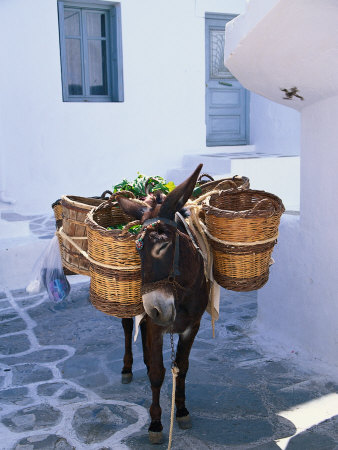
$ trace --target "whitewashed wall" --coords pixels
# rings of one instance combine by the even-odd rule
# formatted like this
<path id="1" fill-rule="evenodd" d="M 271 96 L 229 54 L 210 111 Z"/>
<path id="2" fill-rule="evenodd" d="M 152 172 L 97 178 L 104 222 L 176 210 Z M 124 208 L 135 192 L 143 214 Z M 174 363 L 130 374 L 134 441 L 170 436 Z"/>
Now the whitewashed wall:
<path id="1" fill-rule="evenodd" d="M 0 58 L 1 62 L 0 81 L 0 126 L 1 178 L 0 189 L 2 195 L 16 199 L 15 211 L 28 213 L 50 211 L 50 204 L 63 194 L 84 195 L 97 195 L 124 177 L 134 178 L 137 171 L 149 174 L 165 174 L 167 168 L 176 165 L 184 154 L 205 149 L 205 57 L 204 12 L 242 13 L 246 0 L 144 0 L 122 0 L 122 35 L 125 102 L 121 103 L 62 103 L 57 6 L 56 0 L 0 0 Z"/>
<path id="2" fill-rule="evenodd" d="M 330 372 L 337 377 L 338 371 L 338 301 L 337 284 L 338 264 L 337 203 L 338 181 L 336 174 L 338 166 L 337 140 L 338 92 L 337 84 L 338 70 L 338 26 L 338 3 L 331 0 L 272 0 L 251 0 L 246 14 L 235 19 L 232 24 L 233 39 L 228 35 L 225 53 L 229 67 L 242 83 L 254 91 L 281 104 L 287 104 L 301 113 L 300 204 L 300 215 L 283 215 L 281 223 L 278 244 L 273 254 L 276 263 L 271 269 L 271 275 L 268 284 L 258 291 L 258 314 L 256 322 L 257 339 L 274 352 L 282 353 L 298 362 L 309 363 L 325 375 Z M 296 86 L 304 99 L 284 100 L 279 89 L 283 86 Z M 253 58 L 259 55 L 255 65 Z M 287 129 L 286 122 L 281 128 Z"/>
<path id="3" fill-rule="evenodd" d="M 286 106 L 278 104 L 266 98 L 252 92 L 250 95 L 250 135 L 251 141 L 255 146 L 257 152 L 267 154 L 279 154 L 285 156 L 299 155 L 300 151 L 300 132 L 301 126 L 300 113 Z M 299 181 L 299 171 L 297 177 Z M 284 175 L 280 173 L 281 178 Z"/>
<path id="4" fill-rule="evenodd" d="M 338 95 L 306 107 L 302 111 L 301 201 L 301 216 L 285 216 L 281 224 L 279 243 L 274 254 L 276 264 L 272 267 L 270 281 L 258 294 L 258 318 L 256 324 L 261 336 L 268 336 L 269 342 L 278 342 L 289 354 L 293 350 L 299 350 L 299 358 L 313 359 L 313 365 L 321 361 L 338 368 L 338 293 L 337 289 L 338 271 L 338 237 L 337 230 L 338 216 L 337 203 L 338 179 L 336 175 L 338 164 L 338 153 L 336 149 L 337 137 Z"/>

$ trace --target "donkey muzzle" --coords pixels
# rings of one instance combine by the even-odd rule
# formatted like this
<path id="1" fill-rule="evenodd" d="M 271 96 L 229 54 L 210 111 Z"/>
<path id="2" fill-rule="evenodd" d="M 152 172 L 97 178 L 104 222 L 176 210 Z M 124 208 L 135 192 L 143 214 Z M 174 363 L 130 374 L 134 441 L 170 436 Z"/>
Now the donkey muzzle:
<path id="1" fill-rule="evenodd" d="M 164 290 L 157 289 L 150 292 L 146 293 L 142 295 L 143 303 L 145 311 L 156 324 L 162 326 L 167 326 L 173 323 L 176 317 L 176 313 L 173 294 Z"/>

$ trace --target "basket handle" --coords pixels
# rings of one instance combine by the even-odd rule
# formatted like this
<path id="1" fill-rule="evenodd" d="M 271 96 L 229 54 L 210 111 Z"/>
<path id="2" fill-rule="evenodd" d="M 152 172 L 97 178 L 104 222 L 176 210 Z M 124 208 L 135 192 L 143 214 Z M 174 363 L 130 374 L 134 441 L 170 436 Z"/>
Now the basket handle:
<path id="1" fill-rule="evenodd" d="M 109 190 L 105 190 L 101 195 L 100 198 L 104 200 L 106 199 L 106 195 L 109 194 L 110 196 L 114 194 Z"/>
<path id="2" fill-rule="evenodd" d="M 107 201 L 110 203 L 114 201 L 116 201 L 117 196 L 122 195 L 128 198 L 136 199 L 135 198 L 137 197 L 130 191 L 121 190 L 121 191 L 116 192 L 111 195 Z"/>
<path id="3" fill-rule="evenodd" d="M 211 175 L 204 173 L 202 174 L 198 177 L 197 183 L 205 182 L 207 181 L 202 181 L 202 178 L 205 177 L 209 178 L 210 181 L 214 181 L 214 179 Z"/>
<path id="4" fill-rule="evenodd" d="M 238 187 L 237 185 L 234 181 L 229 179 L 230 180 L 225 180 L 220 182 L 220 183 L 216 185 L 215 189 L 222 190 L 226 190 L 226 188 L 231 189 L 238 189 Z"/>
<path id="5" fill-rule="evenodd" d="M 51 206 L 53 208 L 61 204 L 61 199 L 57 199 Z"/>
<path id="6" fill-rule="evenodd" d="M 125 225 L 121 233 L 121 236 L 123 236 L 127 235 L 128 232 L 131 227 L 136 225 L 140 225 L 142 223 L 138 220 L 136 220 L 131 222 L 130 222 Z"/>
<path id="7" fill-rule="evenodd" d="M 266 198 L 265 198 L 263 199 L 262 199 L 256 203 L 252 209 L 253 213 L 254 212 L 260 208 L 264 203 L 268 204 L 270 207 L 270 209 L 273 205 L 271 203 L 270 199 Z"/>
<path id="8" fill-rule="evenodd" d="M 238 190 L 244 190 L 249 189 L 250 185 L 250 181 L 248 177 L 244 176 L 236 175 L 231 179 L 234 181 L 238 180 L 242 181 L 242 184 L 238 186 L 237 187 Z"/>

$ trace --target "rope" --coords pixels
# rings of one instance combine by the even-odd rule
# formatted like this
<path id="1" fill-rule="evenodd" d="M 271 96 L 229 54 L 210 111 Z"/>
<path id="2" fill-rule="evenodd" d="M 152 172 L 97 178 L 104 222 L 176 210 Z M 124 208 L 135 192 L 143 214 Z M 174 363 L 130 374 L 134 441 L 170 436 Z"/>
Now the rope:
<path id="1" fill-rule="evenodd" d="M 120 270 L 124 271 L 140 269 L 142 265 L 126 266 L 128 267 L 121 266 L 123 265 L 116 266 L 102 263 L 93 259 L 89 256 L 87 252 L 86 252 L 74 242 L 72 238 L 71 238 L 63 231 L 63 227 L 61 227 L 57 232 L 56 230 L 56 234 L 59 235 L 70 243 L 88 260 L 95 265 L 97 265 L 106 268 L 116 270 Z"/>
<path id="2" fill-rule="evenodd" d="M 191 215 L 190 217 L 189 224 L 193 230 L 193 231 L 197 237 L 197 239 L 200 238 L 200 248 L 203 248 L 202 252 L 204 253 L 205 269 L 205 274 L 208 279 L 210 279 L 210 271 L 212 267 L 212 256 L 209 244 L 202 229 L 201 222 L 199 218 L 200 206 L 192 203 L 189 207 Z"/>
<path id="3" fill-rule="evenodd" d="M 196 243 L 193 235 L 191 232 L 187 223 L 183 216 L 178 212 L 175 213 L 175 214 L 181 221 L 191 240 L 193 245 L 197 251 L 201 254 L 201 255 L 204 260 L 204 255 L 199 247 Z"/>
<path id="4" fill-rule="evenodd" d="M 212 328 L 212 332 L 213 340 L 215 337 L 215 326 L 214 309 L 214 299 L 213 288 L 213 284 L 211 287 L 211 316 Z"/>
<path id="5" fill-rule="evenodd" d="M 171 407 L 170 424 L 169 436 L 168 449 L 169 450 L 171 449 L 172 441 L 173 426 L 174 420 L 175 397 L 176 387 L 176 379 L 178 375 L 179 369 L 175 366 L 171 368 L 172 374 L 172 403 Z"/>
<path id="6" fill-rule="evenodd" d="M 193 230 L 198 240 L 200 237 L 200 247 L 203 247 L 204 258 L 205 264 L 205 274 L 207 278 L 211 284 L 210 288 L 211 308 L 212 336 L 215 338 L 215 328 L 214 305 L 214 282 L 212 270 L 213 270 L 213 256 L 210 247 L 209 243 L 205 235 L 203 228 L 204 223 L 200 220 L 199 215 L 201 207 L 198 203 L 202 200 L 207 197 L 211 193 L 207 193 L 200 197 L 196 200 L 194 202 L 190 202 L 188 206 L 190 210 L 190 219 L 189 224 Z M 219 192 L 217 191 L 211 191 L 214 192 Z"/>
<path id="7" fill-rule="evenodd" d="M 278 233 L 274 236 L 271 238 L 265 240 L 261 240 L 252 242 L 239 242 L 227 241 L 221 240 L 211 235 L 206 226 L 202 223 L 202 226 L 203 230 L 208 237 L 216 242 L 226 245 L 235 246 L 253 246 L 261 244 L 263 244 L 275 241 L 278 237 L 279 235 Z"/>
<path id="8" fill-rule="evenodd" d="M 219 189 L 215 189 L 215 190 L 210 191 L 204 194 L 197 198 L 198 199 L 188 201 L 188 203 L 184 206 L 188 207 L 192 205 L 197 205 L 203 201 L 206 198 L 212 195 L 213 194 L 220 193 L 220 191 Z"/>

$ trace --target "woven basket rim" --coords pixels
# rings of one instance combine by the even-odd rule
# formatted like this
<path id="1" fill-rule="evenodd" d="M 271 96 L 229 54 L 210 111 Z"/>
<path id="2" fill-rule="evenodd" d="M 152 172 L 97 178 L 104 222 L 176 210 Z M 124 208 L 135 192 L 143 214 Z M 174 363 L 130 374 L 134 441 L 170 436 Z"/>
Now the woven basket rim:
<path id="1" fill-rule="evenodd" d="M 211 186 L 215 185 L 215 187 L 219 184 L 228 181 L 233 181 L 235 182 L 236 180 L 241 181 L 243 181 L 243 185 L 249 182 L 250 182 L 249 178 L 245 176 L 236 176 L 234 177 L 229 177 L 212 180 L 206 182 L 202 182 L 200 186 L 202 190 L 203 190 Z M 236 189 L 235 187 L 229 187 L 229 190 Z M 240 185 L 237 189 L 241 187 Z"/>
<path id="2" fill-rule="evenodd" d="M 113 207 L 119 204 L 116 202 L 110 202 L 109 200 L 104 202 L 100 205 L 90 210 L 87 215 L 85 220 L 85 224 L 92 230 L 97 232 L 103 236 L 109 237 L 113 236 L 122 240 L 127 240 L 136 239 L 136 235 L 129 232 L 124 232 L 126 231 L 118 229 L 108 230 L 102 226 L 97 223 L 94 217 L 94 214 L 101 209 L 106 208 L 110 206 Z M 135 221 L 138 223 L 140 221 Z M 127 225 L 131 223 L 130 221 Z"/>
<path id="3" fill-rule="evenodd" d="M 78 196 L 70 195 L 64 195 L 61 197 L 61 201 L 66 203 L 66 205 L 63 202 L 63 206 L 68 206 L 69 205 L 78 208 L 84 209 L 89 211 L 95 207 L 99 206 L 99 204 L 103 201 L 99 199 L 94 199 L 87 197 Z M 87 201 L 95 203 L 93 204 L 87 203 L 89 202 Z"/>
<path id="4" fill-rule="evenodd" d="M 274 194 L 260 190 L 247 189 L 247 190 L 234 191 L 223 190 L 213 194 L 206 198 L 203 204 L 203 210 L 208 214 L 214 215 L 218 217 L 237 218 L 249 217 L 253 218 L 258 217 L 269 217 L 278 215 L 281 216 L 285 210 L 282 200 Z M 210 201 L 214 200 L 217 196 L 218 198 L 222 195 L 231 196 L 251 196 L 256 195 L 262 196 L 262 200 L 267 199 L 271 200 L 270 204 L 274 206 L 273 210 L 270 208 L 254 210 L 254 208 L 238 211 L 235 210 L 221 209 L 213 205 L 210 205 Z"/>

